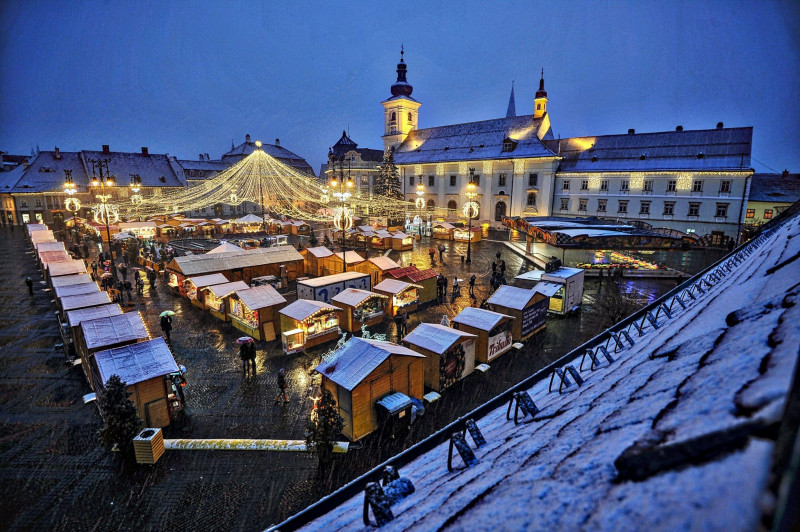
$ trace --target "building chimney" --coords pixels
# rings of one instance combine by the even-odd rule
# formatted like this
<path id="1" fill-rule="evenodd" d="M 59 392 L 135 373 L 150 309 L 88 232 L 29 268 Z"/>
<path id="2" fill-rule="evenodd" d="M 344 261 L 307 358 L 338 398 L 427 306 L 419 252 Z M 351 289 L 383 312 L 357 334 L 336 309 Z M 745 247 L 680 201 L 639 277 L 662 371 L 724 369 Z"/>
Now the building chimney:
<path id="1" fill-rule="evenodd" d="M 788 178 L 789 177 L 789 173 L 788 169 L 785 169 L 782 173 L 782 177 L 784 178 Z"/>
<path id="2" fill-rule="evenodd" d="M 723 122 L 718 122 L 716 128 L 716 129 L 720 130 L 718 129 L 723 129 L 724 125 L 723 127 Z"/>
<path id="3" fill-rule="evenodd" d="M 111 153 L 110 152 L 110 146 L 108 145 L 102 145 L 102 153 L 107 154 Z"/>
<path id="4" fill-rule="evenodd" d="M 199 155 L 199 160 L 202 161 L 204 160 L 204 157 L 202 153 L 200 154 Z"/>
<path id="5" fill-rule="evenodd" d="M 141 147 L 141 151 L 142 155 L 149 155 L 149 151 L 148 147 Z"/>
<path id="6" fill-rule="evenodd" d="M 682 125 L 678 125 L 677 127 L 676 125 L 676 131 L 683 131 L 683 127 Z"/>
<path id="7" fill-rule="evenodd" d="M 635 129 L 632 129 L 632 128 L 628 130 L 628 134 L 630 135 L 634 135 L 635 133 Z"/>
<path id="8" fill-rule="evenodd" d="M 54 148 L 55 154 L 55 159 L 60 160 L 61 158 L 61 156 L 59 148 L 57 146 Z"/>
<path id="9" fill-rule="evenodd" d="M 276 146 L 280 146 L 280 139 L 278 138 L 275 139 L 275 144 Z"/>
<path id="10" fill-rule="evenodd" d="M 250 143 L 251 142 L 251 138 L 250 134 L 246 134 L 246 143 Z"/>

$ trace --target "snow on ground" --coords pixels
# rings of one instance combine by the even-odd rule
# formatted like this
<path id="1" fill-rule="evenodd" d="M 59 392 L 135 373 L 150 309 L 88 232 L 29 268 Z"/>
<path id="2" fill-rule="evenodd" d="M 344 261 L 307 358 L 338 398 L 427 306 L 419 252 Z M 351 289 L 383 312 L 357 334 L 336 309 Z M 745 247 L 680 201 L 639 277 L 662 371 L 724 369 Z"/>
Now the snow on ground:
<path id="1" fill-rule="evenodd" d="M 446 472 L 448 444 L 440 445 L 399 470 L 416 485 L 416 492 L 392 508 L 396 519 L 383 528 L 390 530 L 519 530 L 523 529 L 662 530 L 689 529 L 718 530 L 750 530 L 756 527 L 760 512 L 758 502 L 767 478 L 773 442 L 752 437 L 733 450 L 714 452 L 706 459 L 683 459 L 667 465 L 645 460 L 653 470 L 638 481 L 620 479 L 616 461 L 625 451 L 671 450 L 677 444 L 690 445 L 697 437 L 716 444 L 734 427 L 745 427 L 760 419 L 773 422 L 779 419 L 800 344 L 800 304 L 798 261 L 780 265 L 800 253 L 800 219 L 795 217 L 773 232 L 756 252 L 683 311 L 676 304 L 672 320 L 660 317 L 660 329 L 632 335 L 637 344 L 616 354 L 617 362 L 581 372 L 586 382 L 581 389 L 571 386 L 565 394 L 548 393 L 548 378 L 528 391 L 541 410 L 537 421 L 517 426 L 506 420 L 505 406 L 476 421 L 489 444 L 475 451 L 479 461 L 473 467 Z M 306 526 L 306 530 L 366 530 L 362 522 L 363 495 L 358 495 Z M 464 465 L 456 453 L 455 467 Z"/>

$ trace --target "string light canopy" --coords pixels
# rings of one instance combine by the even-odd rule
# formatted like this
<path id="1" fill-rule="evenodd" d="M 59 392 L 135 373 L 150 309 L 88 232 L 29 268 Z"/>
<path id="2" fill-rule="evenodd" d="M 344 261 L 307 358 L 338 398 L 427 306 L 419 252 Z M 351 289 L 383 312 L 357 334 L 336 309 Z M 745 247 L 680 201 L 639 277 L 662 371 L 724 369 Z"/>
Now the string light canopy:
<path id="1" fill-rule="evenodd" d="M 180 190 L 162 191 L 160 195 L 145 197 L 135 206 L 138 214 L 149 215 L 185 213 L 224 204 L 236 206 L 246 202 L 258 205 L 274 216 L 282 216 L 309 221 L 330 221 L 332 213 L 329 204 L 332 194 L 327 185 L 314 176 L 303 173 L 279 161 L 261 150 L 261 142 L 257 140 L 255 151 L 234 165 L 202 183 Z M 376 216 L 386 216 L 406 212 L 414 204 L 403 200 L 373 195 L 350 195 L 342 201 L 355 210 L 356 203 L 360 210 Z"/>

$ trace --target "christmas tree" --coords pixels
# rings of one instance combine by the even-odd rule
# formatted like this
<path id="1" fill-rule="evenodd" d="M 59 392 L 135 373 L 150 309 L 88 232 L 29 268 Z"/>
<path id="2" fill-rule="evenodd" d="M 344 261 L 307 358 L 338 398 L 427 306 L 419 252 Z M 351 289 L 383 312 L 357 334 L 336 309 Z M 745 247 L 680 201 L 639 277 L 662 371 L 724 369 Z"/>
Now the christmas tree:
<path id="1" fill-rule="evenodd" d="M 126 454 L 132 450 L 132 440 L 138 433 L 143 422 L 137 416 L 135 404 L 129 399 L 129 394 L 126 383 L 117 375 L 112 375 L 106 383 L 104 388 L 98 393 L 98 403 L 104 423 L 103 427 L 97 432 L 101 444 L 110 449 L 116 445 L 120 451 Z"/>
<path id="2" fill-rule="evenodd" d="M 306 443 L 308 451 L 315 455 L 319 458 L 320 469 L 330 463 L 333 457 L 333 446 L 337 437 L 343 429 L 343 420 L 338 411 L 338 407 L 331 392 L 325 388 L 320 399 L 312 410 L 308 420 L 306 434 Z"/>
<path id="3" fill-rule="evenodd" d="M 394 161 L 394 149 L 385 150 L 382 164 L 379 166 L 379 173 L 375 181 L 374 192 L 377 197 L 394 199 L 399 200 L 403 199 L 401 184 L 398 171 Z M 395 225 L 402 222 L 402 218 L 389 219 L 389 225 Z M 399 213 L 391 213 L 396 217 Z"/>

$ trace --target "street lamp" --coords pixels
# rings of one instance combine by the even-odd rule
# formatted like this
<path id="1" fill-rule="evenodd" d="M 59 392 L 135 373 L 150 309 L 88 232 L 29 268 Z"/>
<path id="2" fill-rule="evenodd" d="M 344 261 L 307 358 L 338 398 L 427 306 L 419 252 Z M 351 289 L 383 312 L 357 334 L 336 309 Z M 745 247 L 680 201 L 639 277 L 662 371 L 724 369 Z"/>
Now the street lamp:
<path id="1" fill-rule="evenodd" d="M 110 193 L 106 194 L 106 187 L 110 188 L 116 185 L 116 179 L 110 172 L 108 168 L 108 163 L 111 159 L 89 159 L 88 161 L 92 166 L 92 180 L 89 184 L 96 189 L 99 187 L 100 193 L 96 197 L 101 203 L 93 207 L 94 221 L 105 225 L 113 274 L 116 276 L 116 267 L 113 249 L 111 241 L 109 224 L 116 223 L 119 219 L 118 206 L 107 201 L 113 196 Z"/>
<path id="2" fill-rule="evenodd" d="M 340 205 L 334 209 L 333 225 L 342 232 L 342 240 L 343 270 L 345 273 L 347 268 L 346 259 L 346 233 L 353 225 L 353 215 L 346 203 L 352 195 L 349 189 L 353 188 L 353 183 L 351 179 L 344 179 L 343 170 L 343 164 L 340 164 L 340 179 L 336 180 L 335 171 L 332 178 L 329 183 L 329 190 L 333 191 L 331 195 L 338 200 Z"/>
<path id="3" fill-rule="evenodd" d="M 477 195 L 476 186 L 474 183 L 474 176 L 475 168 L 470 168 L 470 178 L 466 188 L 466 196 L 468 201 L 464 203 L 463 214 L 468 217 L 468 245 L 466 263 L 471 263 L 471 242 L 472 238 L 471 225 L 471 221 L 473 217 L 477 217 L 479 210 L 479 205 L 474 200 Z"/>
<path id="4" fill-rule="evenodd" d="M 78 198 L 74 197 L 77 191 L 77 187 L 74 182 L 72 176 L 72 170 L 64 169 L 65 175 L 64 191 L 67 196 L 64 203 L 67 210 L 73 213 L 73 217 L 81 209 L 81 204 Z"/>
<path id="5" fill-rule="evenodd" d="M 417 196 L 415 203 L 418 210 L 418 217 L 419 221 L 418 226 L 418 233 L 421 242 L 421 238 L 422 216 L 421 218 L 422 210 L 425 208 L 426 204 L 424 197 L 425 191 L 425 187 L 423 183 L 423 175 L 420 174 L 416 192 Z"/>

